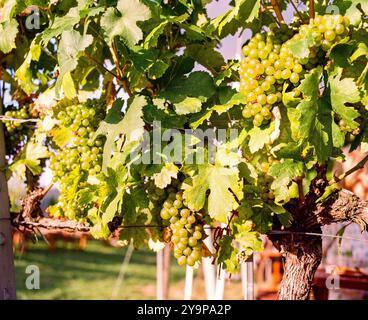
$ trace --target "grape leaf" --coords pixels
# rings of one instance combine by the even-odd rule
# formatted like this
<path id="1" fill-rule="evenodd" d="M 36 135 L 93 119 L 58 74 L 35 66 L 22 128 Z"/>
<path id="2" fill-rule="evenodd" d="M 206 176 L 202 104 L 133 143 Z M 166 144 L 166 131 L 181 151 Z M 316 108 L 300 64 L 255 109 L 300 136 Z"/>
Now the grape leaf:
<path id="1" fill-rule="evenodd" d="M 260 0 L 235 0 L 235 6 L 222 15 L 212 20 L 210 24 L 210 27 L 217 31 L 220 36 L 224 37 L 230 34 L 234 34 L 237 30 L 247 22 L 251 22 L 258 16 L 260 5 Z"/>
<path id="2" fill-rule="evenodd" d="M 165 73 L 169 66 L 167 63 L 162 60 L 157 60 L 157 61 L 153 63 L 150 67 L 148 71 L 148 77 L 151 79 L 155 80 L 162 77 Z"/>
<path id="3" fill-rule="evenodd" d="M 172 163 L 166 163 L 162 168 L 160 172 L 153 175 L 153 177 L 155 184 L 158 188 L 164 189 L 166 187 L 171 183 L 171 178 L 176 179 L 177 177 L 178 171 L 178 167 Z"/>
<path id="4" fill-rule="evenodd" d="M 332 136 L 331 127 L 332 117 L 331 108 L 326 99 L 320 101 L 319 92 L 319 87 L 322 74 L 322 70 L 319 66 L 309 74 L 305 76 L 305 79 L 301 81 L 299 88 L 303 94 L 304 99 L 298 104 L 297 108 L 299 111 L 300 135 L 301 139 L 309 142 L 314 147 L 318 161 L 321 163 L 325 162 L 332 153 Z"/>
<path id="5" fill-rule="evenodd" d="M 173 113 L 168 113 L 163 110 L 159 109 L 152 105 L 147 105 L 143 110 L 144 114 L 144 118 L 145 122 L 152 124 L 156 121 L 160 121 L 162 129 L 163 128 L 170 128 L 168 129 L 177 128 L 183 128 L 185 123 L 187 122 L 187 121 L 186 117 L 181 117 L 176 114 L 177 113 L 171 112 Z"/>
<path id="6" fill-rule="evenodd" d="M 116 9 L 110 6 L 103 15 L 101 19 L 101 25 L 105 33 L 109 43 L 111 43 L 116 36 L 121 36 L 130 48 L 143 38 L 143 32 L 137 25 L 137 21 L 144 21 L 149 19 L 151 15 L 149 8 L 138 0 L 119 0 L 117 4 Z"/>
<path id="7" fill-rule="evenodd" d="M 337 124 L 333 121 L 332 122 L 332 132 L 333 146 L 336 148 L 341 148 L 344 146 L 345 142 L 345 134 Z"/>
<path id="8" fill-rule="evenodd" d="M 337 113 L 342 120 L 353 129 L 358 127 L 359 125 L 355 120 L 360 115 L 358 111 L 351 107 L 346 106 L 346 103 L 355 103 L 360 100 L 360 96 L 359 91 L 353 79 L 349 78 L 345 78 L 341 80 L 342 70 L 340 67 L 338 73 L 335 77 L 329 77 L 329 82 L 331 93 L 331 103 L 333 111 Z"/>
<path id="9" fill-rule="evenodd" d="M 102 183 L 105 188 L 104 192 L 100 193 L 103 198 L 105 198 L 101 207 L 102 215 L 102 224 L 106 225 L 113 220 L 114 217 L 117 213 L 120 214 L 123 200 L 123 197 L 127 187 L 126 181 L 128 176 L 127 172 L 127 168 L 121 163 L 115 170 L 107 167 L 106 174 L 101 175 L 103 176 Z"/>
<path id="10" fill-rule="evenodd" d="M 0 2 L 0 23 L 7 21 L 8 21 L 12 18 L 17 4 L 17 0 L 4 0 Z"/>
<path id="11" fill-rule="evenodd" d="M 144 96 L 136 96 L 130 100 L 130 105 L 123 119 L 121 119 L 122 101 L 121 99 L 116 100 L 106 117 L 101 123 L 95 134 L 95 138 L 101 135 L 106 136 L 106 140 L 103 153 L 103 171 L 105 171 L 108 165 L 115 146 L 115 140 L 122 135 L 125 137 L 125 143 L 128 144 L 133 141 L 137 141 L 142 137 L 144 130 L 144 123 L 142 119 L 143 115 L 143 108 L 147 103 Z"/>
<path id="12" fill-rule="evenodd" d="M 54 141 L 59 148 L 63 148 L 67 146 L 72 141 L 75 136 L 75 134 L 70 128 L 64 127 L 58 128 L 60 127 L 55 127 L 50 131 L 50 135 L 52 136 L 53 143 Z"/>
<path id="13" fill-rule="evenodd" d="M 122 205 L 123 203 L 122 209 L 123 217 L 131 223 L 135 223 L 139 215 L 141 210 L 148 207 L 148 199 L 147 194 L 144 189 L 140 186 L 136 186 L 136 187 L 129 189 L 129 192 L 125 192 L 123 198 Z"/>
<path id="14" fill-rule="evenodd" d="M 242 208 L 241 212 L 242 214 L 242 218 L 248 220 L 250 219 L 255 225 L 255 229 L 259 232 L 263 234 L 264 234 L 270 230 L 272 226 L 273 216 L 272 218 L 271 211 L 266 207 L 259 207 L 260 205 L 259 203 L 254 207 L 250 210 L 246 210 L 245 207 L 250 206 L 250 204 L 245 202 L 243 202 L 240 208 Z"/>
<path id="15" fill-rule="evenodd" d="M 151 32 L 145 37 L 144 44 L 144 48 L 146 49 L 155 48 L 157 45 L 158 39 L 162 33 L 163 33 L 164 29 L 168 23 L 168 21 L 162 21 L 158 26 L 151 30 Z"/>
<path id="16" fill-rule="evenodd" d="M 123 229 L 120 234 L 120 239 L 122 240 L 126 240 L 128 243 L 133 242 L 133 244 L 135 248 L 139 248 L 146 244 L 147 243 L 147 239 L 150 235 L 148 234 L 147 229 L 141 226 L 149 223 L 149 220 L 148 213 L 145 209 L 137 218 L 135 222 L 132 222 L 128 220 L 124 220 L 123 223 L 124 225 L 128 225 L 132 226 L 135 225 L 139 226 L 135 228 L 134 227 L 128 228 Z"/>
<path id="17" fill-rule="evenodd" d="M 351 62 L 354 61 L 351 54 L 355 48 L 355 46 L 350 43 L 341 43 L 334 46 L 333 47 L 330 53 L 331 58 L 333 59 L 334 63 L 341 67 L 345 68 L 349 68 L 351 66 Z"/>
<path id="18" fill-rule="evenodd" d="M 26 166 L 34 175 L 38 175 L 42 173 L 42 169 L 40 160 L 44 159 L 49 157 L 49 153 L 48 148 L 44 145 L 44 141 L 46 138 L 46 134 L 40 131 L 36 131 L 34 135 L 31 140 L 27 143 L 22 152 L 19 158 L 11 164 L 10 169 L 12 171 L 16 171 L 19 176 L 24 178 L 25 174 Z"/>
<path id="19" fill-rule="evenodd" d="M 164 97 L 174 103 L 177 103 L 184 100 L 187 97 L 196 97 L 200 99 L 204 102 L 209 98 L 215 93 L 215 89 L 213 79 L 207 72 L 198 71 L 192 73 L 187 77 L 181 77 L 176 79 L 172 81 L 166 90 L 160 91 L 160 96 Z"/>
<path id="20" fill-rule="evenodd" d="M 295 40 L 290 43 L 289 48 L 293 54 L 295 56 L 301 59 L 309 57 L 310 49 L 314 43 L 314 39 L 310 31 L 307 32 L 304 32 L 303 37 L 299 40 Z"/>
<path id="21" fill-rule="evenodd" d="M 351 24 L 356 26 L 361 22 L 362 18 L 362 14 L 358 7 L 359 6 L 361 7 L 365 15 L 367 15 L 368 13 L 368 3 L 364 0 L 352 0 L 348 2 L 352 5 L 348 8 L 345 13 L 345 16 L 349 18 Z"/>
<path id="22" fill-rule="evenodd" d="M 75 25 L 80 21 L 80 17 L 79 12 L 77 7 L 72 7 L 66 15 L 58 17 L 56 17 L 51 25 L 46 29 L 42 32 L 42 42 L 46 45 L 47 45 L 51 38 L 57 37 L 63 33 L 64 32 L 68 31 L 72 31 Z"/>
<path id="23" fill-rule="evenodd" d="M 31 45 L 28 53 L 24 61 L 21 66 L 17 69 L 15 74 L 18 82 L 23 90 L 29 95 L 39 87 L 37 85 L 33 83 L 32 76 L 32 72 L 30 68 L 31 62 L 34 61 L 38 61 L 40 57 L 41 53 L 41 46 L 37 44 L 34 40 Z"/>
<path id="24" fill-rule="evenodd" d="M 223 104 L 218 104 L 211 107 L 204 111 L 205 112 L 198 115 L 198 116 L 193 118 L 190 125 L 192 129 L 196 129 L 197 128 L 205 121 L 209 119 L 210 119 L 213 114 L 213 112 L 215 112 L 219 115 L 229 110 L 233 107 L 237 105 L 244 104 L 246 103 L 246 98 L 243 94 L 239 93 L 235 93 L 230 99 Z"/>
<path id="25" fill-rule="evenodd" d="M 185 54 L 191 57 L 203 66 L 209 70 L 214 70 L 218 73 L 224 65 L 226 65 L 225 61 L 223 57 L 219 52 L 215 50 L 214 46 L 211 44 L 191 44 L 186 47 Z"/>
<path id="26" fill-rule="evenodd" d="M 180 115 L 185 115 L 191 113 L 196 113 L 200 111 L 201 109 L 202 103 L 200 99 L 191 97 L 187 97 L 182 101 L 174 104 L 175 108 L 175 112 Z"/>
<path id="27" fill-rule="evenodd" d="M 269 175 L 273 176 L 276 179 L 271 183 L 271 188 L 274 192 L 275 198 L 275 203 L 280 204 L 286 203 L 290 200 L 289 189 L 291 183 L 294 178 L 298 177 L 303 175 L 303 168 L 304 170 L 303 162 L 298 162 L 291 159 L 287 159 L 281 163 L 276 163 L 271 166 L 269 170 Z"/>
<path id="28" fill-rule="evenodd" d="M 238 170 L 235 168 L 226 168 L 209 164 L 202 165 L 198 165 L 198 174 L 192 178 L 191 184 L 184 184 L 184 198 L 187 200 L 189 208 L 195 211 L 199 211 L 204 207 L 206 199 L 206 194 L 209 189 L 210 192 L 208 199 L 208 212 L 211 217 L 221 222 L 226 222 L 227 216 L 234 208 L 236 201 L 234 193 L 240 201 L 242 197 L 241 188 L 238 179 Z"/>
<path id="29" fill-rule="evenodd" d="M 14 19 L 9 20 L 11 21 L 7 21 L 0 23 L 0 52 L 7 53 L 8 53 L 13 49 L 17 46 L 15 46 L 15 41 L 18 31 L 18 22 Z"/>
<path id="30" fill-rule="evenodd" d="M 58 59 L 60 70 L 56 85 L 57 94 L 62 84 L 63 78 L 67 73 L 73 71 L 77 67 L 78 63 L 78 59 L 80 55 L 85 49 L 91 45 L 93 41 L 93 37 L 90 35 L 82 35 L 77 31 L 74 30 L 70 31 L 66 31 L 62 34 L 61 39 L 59 44 Z"/>
<path id="31" fill-rule="evenodd" d="M 251 230 L 251 224 L 247 223 L 240 224 L 236 223 L 234 223 L 234 229 L 235 239 L 240 245 L 243 249 L 250 249 L 253 251 L 262 251 L 263 247 L 263 245 L 262 241 L 259 237 L 259 234 L 256 232 Z"/>
<path id="32" fill-rule="evenodd" d="M 359 42 L 357 47 L 353 54 L 351 55 L 350 60 L 352 62 L 353 62 L 360 57 L 363 56 L 363 55 L 368 57 L 368 48 L 366 44 L 362 42 Z"/>
<path id="33" fill-rule="evenodd" d="M 271 126 L 263 128 L 257 127 L 252 128 L 249 132 L 250 139 L 248 145 L 251 152 L 252 153 L 254 153 L 258 151 L 264 147 L 264 145 L 270 142 L 270 136 L 273 130 L 272 126 Z"/>
<path id="34" fill-rule="evenodd" d="M 282 225 L 287 228 L 289 228 L 292 224 L 293 219 L 292 214 L 288 212 L 285 212 L 281 214 L 276 215 Z"/>
<path id="35" fill-rule="evenodd" d="M 239 261 L 237 257 L 239 250 L 233 246 L 233 237 L 228 235 L 226 235 L 221 238 L 219 245 L 220 243 L 220 249 L 219 251 L 217 260 L 219 264 L 223 264 L 223 268 L 227 270 L 230 273 L 236 273 L 240 270 L 240 266 Z"/>

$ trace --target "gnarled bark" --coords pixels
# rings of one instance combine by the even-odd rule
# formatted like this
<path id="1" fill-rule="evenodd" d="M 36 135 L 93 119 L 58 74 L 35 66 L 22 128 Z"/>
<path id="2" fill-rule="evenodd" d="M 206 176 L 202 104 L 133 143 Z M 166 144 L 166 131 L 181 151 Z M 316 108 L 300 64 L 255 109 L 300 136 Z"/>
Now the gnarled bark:
<path id="1" fill-rule="evenodd" d="M 280 236 L 271 235 L 270 237 L 274 244 L 279 250 L 285 259 L 283 279 L 280 286 L 279 295 L 279 299 L 284 300 L 305 300 L 309 298 L 309 294 L 311 290 L 314 275 L 322 259 L 322 237 L 296 234 L 287 234 Z M 363 200 L 346 190 L 340 190 L 331 195 L 325 202 L 321 203 L 309 202 L 313 204 L 297 214 L 290 231 L 321 233 L 321 226 L 333 223 L 351 221 L 359 224 L 362 230 L 367 230 L 368 222 L 368 201 Z"/>
<path id="2" fill-rule="evenodd" d="M 285 259 L 284 268 L 284 273 L 279 292 L 279 300 L 304 300 L 308 299 L 311 289 L 314 275 L 322 259 L 322 241 L 320 237 L 310 236 L 292 236 L 288 235 L 274 241 L 275 246 L 278 248 Z"/>
<path id="3" fill-rule="evenodd" d="M 317 205 L 316 209 L 312 211 L 305 223 L 306 227 L 320 226 L 338 222 L 351 221 L 360 225 L 362 231 L 367 230 L 368 224 L 368 201 L 363 200 L 361 199 L 351 192 L 347 190 L 342 190 L 335 193 L 323 203 Z"/>

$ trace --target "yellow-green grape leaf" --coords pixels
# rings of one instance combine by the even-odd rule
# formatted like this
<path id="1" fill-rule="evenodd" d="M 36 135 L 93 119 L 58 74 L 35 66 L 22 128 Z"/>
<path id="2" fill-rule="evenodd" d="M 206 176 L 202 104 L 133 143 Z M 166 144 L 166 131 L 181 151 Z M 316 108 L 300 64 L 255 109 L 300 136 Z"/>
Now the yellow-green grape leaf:
<path id="1" fill-rule="evenodd" d="M 175 104 L 175 112 L 180 115 L 184 115 L 192 113 L 196 113 L 200 111 L 201 111 L 202 103 L 200 99 L 191 97 L 188 97 L 183 100 L 183 101 L 176 103 Z"/>
<path id="2" fill-rule="evenodd" d="M 58 94 L 58 91 L 62 85 L 64 76 L 69 72 L 73 71 L 77 66 L 79 57 L 84 50 L 91 45 L 93 41 L 93 37 L 90 35 L 82 35 L 77 31 L 74 30 L 70 31 L 66 31 L 62 34 L 61 39 L 59 45 L 58 55 L 58 59 L 60 70 L 58 78 L 56 84 L 56 91 Z"/>
<path id="3" fill-rule="evenodd" d="M 143 39 L 143 32 L 137 25 L 137 21 L 144 21 L 149 19 L 151 15 L 148 7 L 138 0 L 119 0 L 116 9 L 112 7 L 109 7 L 101 18 L 101 25 L 110 44 L 116 36 L 121 36 L 125 41 L 128 46 L 132 47 L 139 41 Z M 119 14 L 118 16 L 115 10 L 118 10 Z"/>
<path id="4" fill-rule="evenodd" d="M 352 128 L 356 128 L 360 125 L 354 120 L 360 115 L 359 112 L 352 107 L 346 106 L 347 103 L 355 103 L 360 100 L 360 96 L 359 91 L 353 79 L 351 78 L 345 78 L 341 80 L 342 70 L 340 67 L 338 74 L 334 77 L 330 77 L 329 81 L 331 92 L 331 103 L 333 111 L 337 113 L 341 119 L 343 119 L 347 126 L 348 125 Z"/>
<path id="5" fill-rule="evenodd" d="M 236 202 L 233 192 L 241 199 L 240 189 L 240 185 L 237 168 L 226 168 L 209 164 L 202 165 L 199 165 L 198 173 L 192 179 L 191 184 L 186 184 L 182 187 L 185 189 L 184 194 L 184 198 L 187 200 L 189 208 L 195 211 L 201 210 L 205 204 L 207 191 L 211 191 L 208 197 L 208 212 L 211 217 L 221 222 L 225 223 L 228 215 L 233 209 Z"/>
<path id="6" fill-rule="evenodd" d="M 62 87 L 66 98 L 70 99 L 71 100 L 77 96 L 77 92 L 75 88 L 74 81 L 72 77 L 70 72 L 66 72 L 62 80 Z"/>
<path id="7" fill-rule="evenodd" d="M 276 163 L 271 166 L 269 170 L 269 175 L 275 178 L 271 185 L 271 189 L 273 190 L 275 197 L 275 204 L 282 204 L 288 202 L 290 199 L 290 194 L 289 189 L 291 186 L 293 179 L 302 175 L 303 173 L 304 166 L 302 162 L 298 162 L 291 159 L 286 159 L 284 162 Z"/>
<path id="8" fill-rule="evenodd" d="M 103 171 L 105 171 L 110 161 L 116 142 L 116 138 L 124 135 L 125 143 L 126 145 L 134 141 L 139 141 L 143 135 L 144 131 L 144 121 L 142 120 L 143 114 L 143 107 L 147 105 L 145 97 L 138 95 L 131 99 L 126 114 L 122 119 L 121 115 L 122 105 L 122 100 L 119 99 L 115 101 L 112 107 L 104 120 L 101 122 L 99 127 L 95 134 L 95 138 L 101 135 L 106 136 L 106 140 L 103 152 Z"/>
<path id="9" fill-rule="evenodd" d="M 11 21 L 7 21 L 0 23 L 0 52 L 7 53 L 8 53 L 13 49 L 17 46 L 15 46 L 15 41 L 18 31 L 18 22 L 14 19 L 9 20 Z"/>
<path id="10" fill-rule="evenodd" d="M 160 172 L 153 175 L 154 182 L 157 187 L 163 189 L 171 183 L 171 179 L 176 179 L 177 177 L 178 171 L 179 171 L 177 166 L 172 163 L 166 163 L 162 168 Z"/>

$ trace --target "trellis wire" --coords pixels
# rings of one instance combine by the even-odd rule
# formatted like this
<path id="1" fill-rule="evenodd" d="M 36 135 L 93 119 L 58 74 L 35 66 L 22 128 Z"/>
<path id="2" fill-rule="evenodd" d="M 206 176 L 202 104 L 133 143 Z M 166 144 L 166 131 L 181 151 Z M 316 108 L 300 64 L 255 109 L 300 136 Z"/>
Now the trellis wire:
<path id="1" fill-rule="evenodd" d="M 279 235 L 290 234 L 312 236 L 316 236 L 330 238 L 340 239 L 345 240 L 360 241 L 368 243 L 368 240 L 364 239 L 354 238 L 356 237 L 343 236 L 310 232 L 295 231 L 281 230 L 274 230 L 269 232 L 266 234 L 273 235 Z M 45 225 L 41 223 L 32 221 L 20 221 L 22 222 L 15 223 L 15 225 L 26 226 L 30 226 L 43 228 L 58 229 L 73 229 L 74 227 L 70 226 L 62 227 L 55 226 Z M 117 229 L 138 228 L 158 228 L 163 229 L 169 227 L 164 225 L 128 225 L 124 226 L 121 226 Z M 204 229 L 208 229 L 212 230 L 221 229 L 221 227 L 204 227 Z M 80 229 L 84 229 L 84 226 L 78 225 L 75 227 L 76 230 Z"/>
<path id="2" fill-rule="evenodd" d="M 4 116 L 0 116 L 0 121 L 9 121 L 21 123 L 31 122 L 38 123 L 36 122 L 40 122 L 43 120 L 37 119 L 23 119 L 15 118 Z"/>

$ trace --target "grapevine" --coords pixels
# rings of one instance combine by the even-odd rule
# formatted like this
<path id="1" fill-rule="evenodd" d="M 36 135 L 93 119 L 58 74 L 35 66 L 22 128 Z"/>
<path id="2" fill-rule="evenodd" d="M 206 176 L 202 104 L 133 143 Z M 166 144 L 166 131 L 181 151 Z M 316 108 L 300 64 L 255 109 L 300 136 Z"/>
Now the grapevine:
<path id="1" fill-rule="evenodd" d="M 329 8 L 325 2 L 302 1 L 231 1 L 227 11 L 214 18 L 209 13 L 208 1 L 159 1 L 129 0 L 99 1 L 53 1 L 41 8 L 41 22 L 36 33 L 27 29 L 28 3 L 4 0 L 0 5 L 0 109 L 5 127 L 6 148 L 0 178 L 4 180 L 16 175 L 25 181 L 30 172 L 37 179 L 50 168 L 55 186 L 61 194 L 57 203 L 46 210 L 50 218 L 70 219 L 85 224 L 95 238 L 119 237 L 122 243 L 156 250 L 169 243 L 178 264 L 197 268 L 203 258 L 212 257 L 214 263 L 231 274 L 239 271 L 242 263 L 254 253 L 263 249 L 262 235 L 267 235 L 285 257 L 285 281 L 281 284 L 280 298 L 307 299 L 314 273 L 320 263 L 321 239 L 311 235 L 320 234 L 322 225 L 342 221 L 355 221 L 364 229 L 368 224 L 365 212 L 366 203 L 338 188 L 334 170 L 335 163 L 344 159 L 344 150 L 368 152 L 368 62 L 367 7 L 364 1 L 334 1 L 340 14 L 327 14 Z M 240 58 L 225 59 L 221 45 L 223 39 L 236 34 L 248 37 L 239 47 L 244 55 Z M 210 251 L 204 244 L 206 237 L 205 228 L 212 232 L 214 249 Z M 296 274 L 305 282 L 298 285 L 291 277 Z M 351 168 L 358 171 L 366 162 L 364 158 L 360 165 Z M 37 220 L 38 213 L 28 215 Z M 301 2 L 309 7 L 302 10 Z M 21 212 L 14 222 L 21 220 Z"/>

